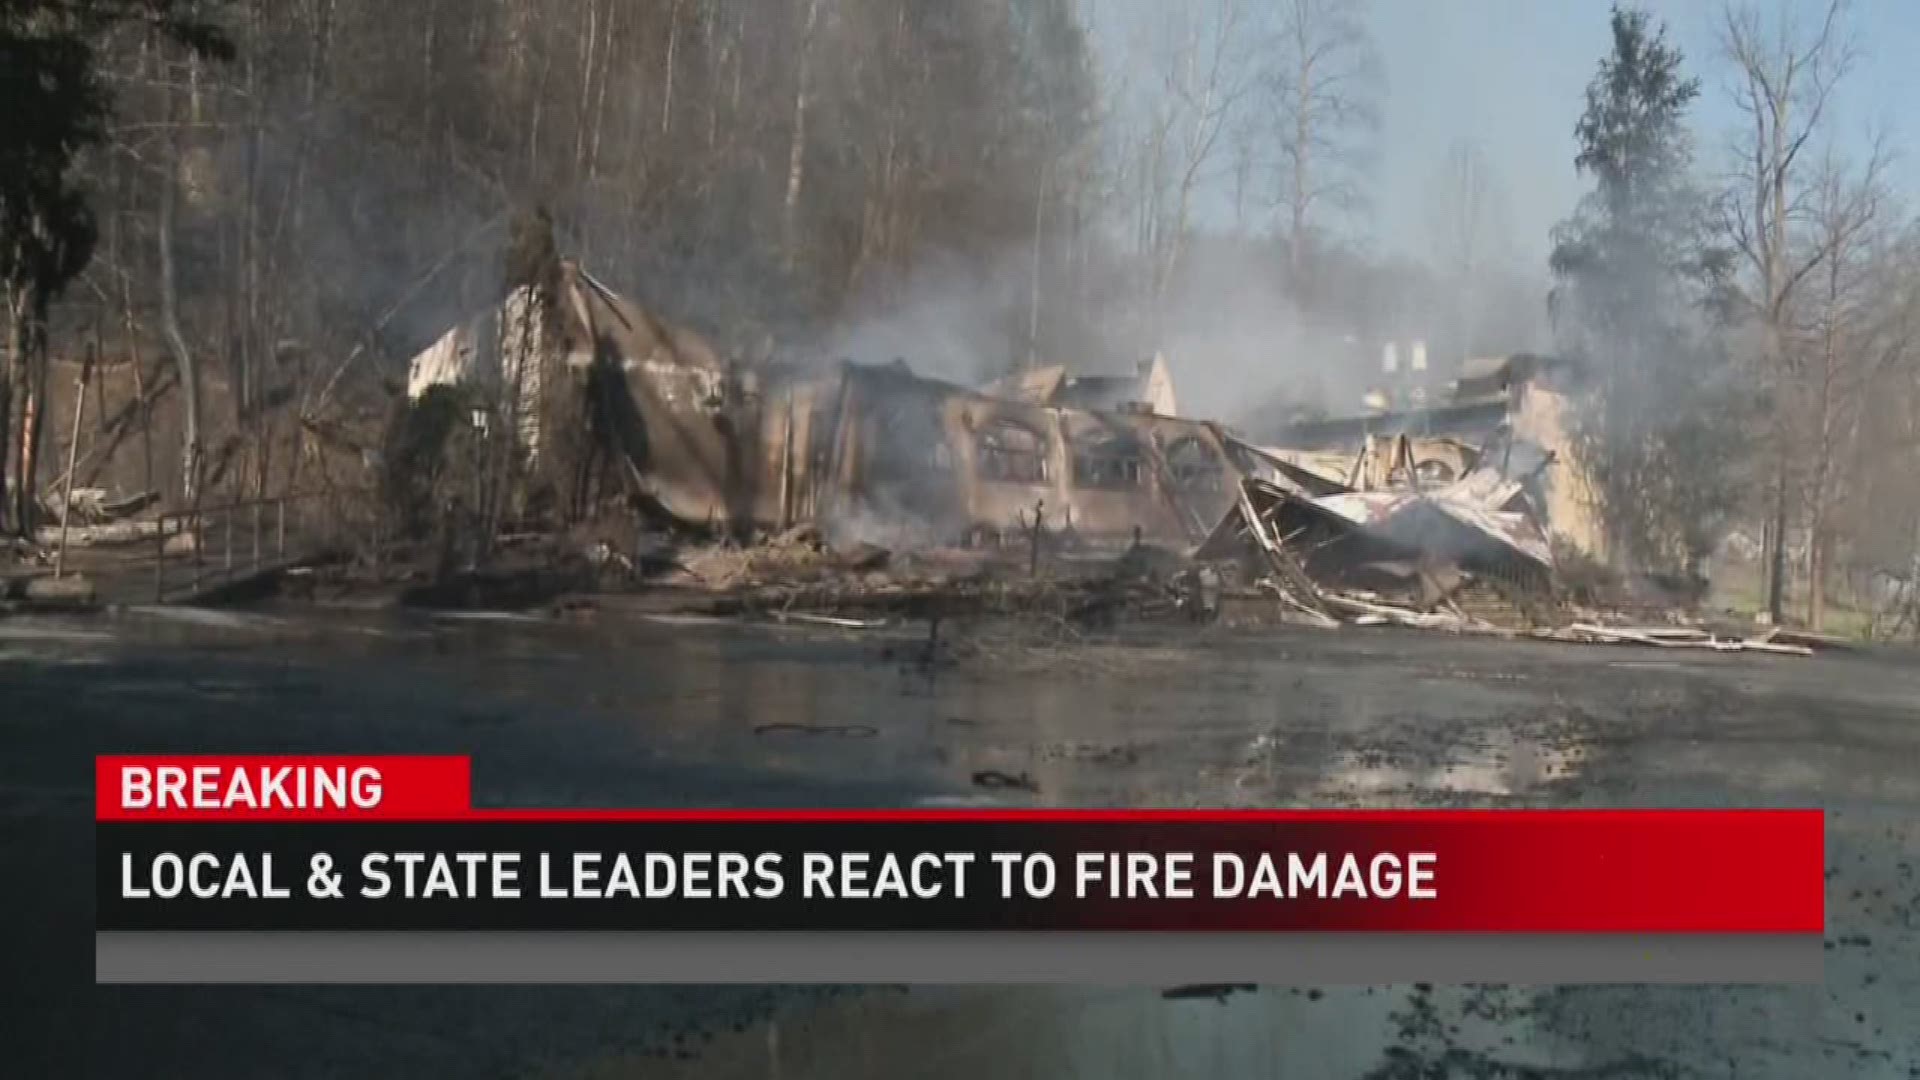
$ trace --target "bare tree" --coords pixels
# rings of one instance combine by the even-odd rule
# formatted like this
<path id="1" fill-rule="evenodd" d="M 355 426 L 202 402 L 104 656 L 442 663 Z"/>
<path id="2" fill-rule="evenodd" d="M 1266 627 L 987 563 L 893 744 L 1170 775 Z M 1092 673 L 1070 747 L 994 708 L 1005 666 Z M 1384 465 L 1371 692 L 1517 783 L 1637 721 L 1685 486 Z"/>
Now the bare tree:
<path id="1" fill-rule="evenodd" d="M 197 73 L 193 60 L 186 61 L 184 79 L 189 88 L 185 115 L 181 115 L 180 94 L 163 86 L 165 123 L 168 129 L 165 157 L 157 164 L 162 171 L 154 233 L 157 242 L 158 290 L 161 328 L 175 361 L 183 393 L 184 408 L 181 442 L 181 494 L 183 503 L 197 508 L 202 477 L 201 380 L 197 358 L 182 332 L 179 314 L 179 290 L 176 253 L 176 235 L 182 173 L 186 166 L 182 128 L 195 123 L 193 94 Z M 163 79 L 168 66 L 162 63 Z"/>
<path id="2" fill-rule="evenodd" d="M 785 256 L 790 264 L 794 257 L 798 236 L 798 211 L 803 187 L 811 63 L 819 11 L 819 0 L 805 0 L 803 27 L 800 37 L 798 67 L 793 98 L 791 130 L 783 207 Z"/>
<path id="3" fill-rule="evenodd" d="M 1855 56 L 1841 24 L 1846 0 L 1830 0 L 1816 20 L 1805 27 L 1785 8 L 1769 28 L 1754 9 L 1729 7 L 1724 12 L 1720 47 L 1735 71 L 1731 95 L 1745 118 L 1745 131 L 1734 140 L 1738 164 L 1722 210 L 1725 229 L 1745 268 L 1743 296 L 1761 331 L 1760 375 L 1775 395 L 1774 465 L 1767 537 L 1767 608 L 1776 623 L 1783 615 L 1792 456 L 1785 411 L 1778 406 L 1787 372 L 1792 305 L 1801 287 L 1832 253 L 1828 243 L 1800 241 L 1813 213 L 1803 160 L 1806 148 L 1825 120 L 1835 90 Z"/>
<path id="4" fill-rule="evenodd" d="M 1170 5 L 1152 28 L 1151 55 L 1159 90 L 1149 105 L 1138 143 L 1143 247 L 1151 259 L 1150 288 L 1154 305 L 1163 305 L 1190 236 L 1196 193 L 1215 176 L 1226 139 L 1257 85 L 1255 41 L 1250 11 L 1243 0 L 1213 0 L 1205 4 Z"/>
<path id="5" fill-rule="evenodd" d="M 1285 209 L 1290 271 L 1297 290 L 1303 279 L 1307 259 L 1327 210 L 1352 211 L 1364 203 L 1364 186 L 1360 172 L 1379 124 L 1377 97 L 1383 75 L 1378 54 L 1365 25 L 1363 0 L 1284 0 L 1279 6 L 1280 25 L 1267 78 L 1274 105 L 1279 159 L 1279 201 Z"/>
<path id="6" fill-rule="evenodd" d="M 1802 384 L 1792 396 L 1795 408 L 1806 413 L 1801 435 L 1807 460 L 1808 624 L 1815 630 L 1823 629 L 1831 545 L 1829 513 L 1837 499 L 1837 461 L 1858 429 L 1859 394 L 1870 362 L 1864 326 L 1876 229 L 1882 225 L 1886 194 L 1881 183 L 1885 156 L 1877 145 L 1861 170 L 1852 173 L 1830 150 L 1811 185 L 1809 243 L 1826 254 L 1809 301 L 1793 373 Z"/>
<path id="7" fill-rule="evenodd" d="M 1920 220 L 1886 236 L 1884 229 L 1900 216 L 1887 196 L 1879 202 L 1881 225 L 1868 230 L 1859 259 L 1848 258 L 1855 293 L 1847 308 L 1851 366 L 1846 370 L 1856 387 L 1836 473 L 1846 481 L 1837 487 L 1827 521 L 1830 540 L 1855 595 L 1864 599 L 1870 614 L 1869 633 L 1890 638 L 1906 632 L 1920 638 L 1920 505 Z"/>
<path id="8" fill-rule="evenodd" d="M 1475 346 L 1480 301 L 1489 284 L 1484 279 L 1494 264 L 1506 256 L 1507 226 L 1503 209 L 1505 194 L 1477 142 L 1461 138 L 1450 145 L 1433 182 L 1428 187 L 1427 219 L 1433 264 L 1446 281 L 1453 310 L 1455 343 L 1465 357 Z"/>

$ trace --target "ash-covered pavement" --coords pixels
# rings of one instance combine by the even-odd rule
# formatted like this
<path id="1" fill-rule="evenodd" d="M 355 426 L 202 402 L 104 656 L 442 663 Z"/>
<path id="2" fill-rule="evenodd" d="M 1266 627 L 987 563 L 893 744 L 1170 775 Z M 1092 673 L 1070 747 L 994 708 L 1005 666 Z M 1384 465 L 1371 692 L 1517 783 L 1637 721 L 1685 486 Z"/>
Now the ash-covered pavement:
<path id="1" fill-rule="evenodd" d="M 516 619 L 363 619 L 167 611 L 73 621 L 0 620 L 0 826 L 13 943 L 4 990 L 12 1075 L 122 1075 L 803 1076 L 1708 1077 L 1920 1076 L 1920 664 L 1913 655 L 1845 653 L 1802 659 L 1490 640 L 1388 630 L 1148 633 L 1012 643 L 980 628 L 961 632 L 952 662 L 924 663 L 914 636 L 601 617 L 588 624 Z M 639 988 L 97 988 L 91 985 L 91 759 L 98 752 L 469 752 L 480 801 L 516 805 L 643 805 L 1824 806 L 1829 821 L 1827 985 L 1791 988 L 1575 988 L 1333 987 L 1166 1000 L 1158 990 Z"/>

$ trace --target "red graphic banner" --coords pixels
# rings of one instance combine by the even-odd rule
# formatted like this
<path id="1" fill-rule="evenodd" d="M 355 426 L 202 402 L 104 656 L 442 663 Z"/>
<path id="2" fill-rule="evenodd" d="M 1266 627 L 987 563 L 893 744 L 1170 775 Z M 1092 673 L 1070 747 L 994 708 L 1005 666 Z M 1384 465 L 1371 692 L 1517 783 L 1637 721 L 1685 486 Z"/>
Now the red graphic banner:
<path id="1" fill-rule="evenodd" d="M 996 850 L 1046 853 L 1059 880 L 1050 902 L 1072 900 L 1091 925 L 1114 928 L 1620 933 L 1820 934 L 1824 929 L 1824 820 L 1820 810 L 1129 810 L 1009 809 L 924 810 L 556 809 L 474 808 L 465 757 L 117 756 L 96 759 L 97 822 L 116 827 L 138 823 L 329 823 L 328 835 L 376 848 L 389 842 L 350 826 L 444 825 L 448 844 L 525 850 L 528 864 L 576 870 L 579 856 L 563 848 L 591 849 L 595 874 L 629 849 L 683 865 L 702 854 L 784 850 L 788 868 L 804 867 L 806 857 L 859 855 L 863 874 L 890 857 L 931 877 L 941 868 L 926 860 L 974 850 L 983 872 Z M 130 831 L 169 839 L 222 832 L 195 829 Z M 1178 895 L 1180 868 L 1198 894 Z"/>

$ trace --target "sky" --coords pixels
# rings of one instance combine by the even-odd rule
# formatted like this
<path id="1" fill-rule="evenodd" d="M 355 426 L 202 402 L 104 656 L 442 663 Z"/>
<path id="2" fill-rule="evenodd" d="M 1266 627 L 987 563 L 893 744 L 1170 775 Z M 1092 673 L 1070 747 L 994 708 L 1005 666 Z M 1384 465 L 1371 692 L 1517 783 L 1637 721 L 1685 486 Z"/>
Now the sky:
<path id="1" fill-rule="evenodd" d="M 1551 227 L 1570 212 L 1586 186 L 1573 169 L 1573 127 L 1584 105 L 1584 90 L 1609 46 L 1609 0 L 1370 0 L 1367 17 L 1386 72 L 1371 215 L 1350 227 L 1378 251 L 1419 257 L 1429 249 L 1431 201 L 1426 195 L 1451 145 L 1460 139 L 1477 143 L 1501 191 L 1514 261 L 1544 269 Z M 1876 129 L 1895 153 L 1889 180 L 1910 210 L 1920 208 L 1920 47 L 1920 0 L 1851 0 L 1847 20 L 1860 53 L 1832 111 L 1828 129 L 1842 154 L 1860 157 Z M 1720 0 L 1646 0 L 1644 6 L 1665 23 L 1702 89 L 1693 111 L 1697 169 L 1706 181 L 1724 172 L 1739 115 L 1730 100 L 1731 72 L 1719 55 L 1717 31 L 1725 7 Z M 1103 61 L 1124 51 L 1126 33 L 1114 30 L 1161 0 L 1090 0 L 1088 11 Z M 1786 9 L 1803 22 L 1818 18 L 1826 0 L 1755 0 L 1769 19 Z"/>
<path id="2" fill-rule="evenodd" d="M 1586 186 L 1573 170 L 1573 126 L 1583 106 L 1585 87 L 1609 46 L 1609 4 L 1602 0 L 1374 0 L 1369 17 L 1387 74 L 1373 239 L 1380 248 L 1418 254 L 1427 230 L 1423 194 L 1451 142 L 1462 137 L 1478 143 L 1505 191 L 1516 258 L 1543 266 L 1552 224 L 1565 216 Z M 1829 130 L 1841 153 L 1862 157 L 1876 129 L 1896 153 L 1890 180 L 1911 207 L 1920 192 L 1920 11 L 1917 0 L 1853 0 L 1848 17 L 1860 54 L 1831 115 Z M 1706 179 L 1724 170 L 1740 115 L 1730 101 L 1730 69 L 1718 54 L 1718 28 L 1724 8 L 1711 0 L 1656 0 L 1645 5 L 1668 29 L 1702 88 L 1693 111 L 1697 167 Z M 1824 0 L 1763 3 L 1763 16 L 1785 8 L 1804 22 L 1824 11 Z"/>

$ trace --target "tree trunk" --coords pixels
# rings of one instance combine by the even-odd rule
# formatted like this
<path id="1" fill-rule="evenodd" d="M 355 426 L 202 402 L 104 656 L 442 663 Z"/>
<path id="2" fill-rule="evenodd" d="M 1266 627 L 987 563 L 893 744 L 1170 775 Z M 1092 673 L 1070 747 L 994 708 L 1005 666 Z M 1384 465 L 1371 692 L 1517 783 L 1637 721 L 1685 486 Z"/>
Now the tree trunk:
<path id="1" fill-rule="evenodd" d="M 1288 239 L 1289 285 L 1298 301 L 1306 292 L 1304 276 L 1308 220 L 1309 186 L 1311 182 L 1309 139 L 1312 132 L 1312 65 L 1303 44 L 1294 102 L 1294 148 L 1292 164 L 1292 187 L 1290 203 L 1290 231 Z"/>
<path id="2" fill-rule="evenodd" d="M 1032 240 L 1029 318 L 1025 369 L 1031 370 L 1039 365 L 1038 337 L 1041 288 L 1043 217 L 1051 165 L 1051 155 L 1045 155 L 1043 160 L 1036 192 Z"/>
<path id="3" fill-rule="evenodd" d="M 5 299 L 8 332 L 5 365 L 0 368 L 0 528 L 5 526 L 9 517 L 8 506 L 7 466 L 15 440 L 12 418 L 12 405 L 15 385 L 21 381 L 24 365 L 24 343 L 23 288 L 9 288 Z M 15 531 L 26 534 L 21 522 L 14 522 Z"/>
<path id="4" fill-rule="evenodd" d="M 1912 548 L 1910 555 L 1906 591 L 1908 613 L 1912 618 L 1912 637 L 1916 642 L 1920 642 L 1920 516 L 1916 516 L 1916 520 Z"/>
<path id="5" fill-rule="evenodd" d="M 182 472 L 181 504 L 188 507 L 197 506 L 199 494 L 200 456 L 200 399 L 197 365 L 179 325 L 174 260 L 174 223 L 178 181 L 178 160 L 176 155 L 163 164 L 165 175 L 162 181 L 156 227 L 159 263 L 159 285 L 162 328 L 178 370 L 184 405 L 181 453 Z"/>
<path id="6" fill-rule="evenodd" d="M 1837 246 L 1830 256 L 1827 274 L 1826 314 L 1822 337 L 1822 366 L 1817 415 L 1819 430 L 1815 456 L 1813 481 L 1809 486 L 1808 626 L 1817 633 L 1824 628 L 1827 542 L 1826 529 L 1827 510 L 1831 501 L 1828 488 L 1832 482 L 1837 404 L 1835 390 L 1840 353 L 1837 322 L 1840 316 L 1840 251 Z"/>
<path id="7" fill-rule="evenodd" d="M 1827 560 L 1827 544 L 1820 512 L 1816 506 L 1809 533 L 1808 588 L 1808 628 L 1816 632 L 1824 630 L 1825 594 Z"/>
<path id="8" fill-rule="evenodd" d="M 26 388 L 21 415 L 21 446 L 16 488 L 16 519 L 25 534 L 31 535 L 38 523 L 37 491 L 40 456 L 46 425 L 48 359 L 46 346 L 45 303 L 36 289 L 30 289 L 23 319 Z"/>
<path id="9" fill-rule="evenodd" d="M 605 118 L 608 86 L 612 75 L 612 51 L 617 15 L 620 9 L 617 5 L 609 9 L 605 22 L 600 53 L 600 71 L 591 121 L 591 133 L 588 145 L 585 172 L 588 179 L 597 177 Z"/>
<path id="10" fill-rule="evenodd" d="M 663 135 L 671 133 L 671 125 L 675 62 L 678 42 L 679 0 L 673 0 L 668 13 L 668 35 L 666 45 L 663 79 L 661 121 L 661 131 Z"/>
<path id="11" fill-rule="evenodd" d="M 0 521 L 10 516 L 13 529 L 22 536 L 31 536 L 36 523 L 36 458 L 45 400 L 45 363 L 44 307 L 31 284 L 14 284 L 7 296 L 8 333 L 7 366 L 0 376 L 0 478 L 4 477 L 8 455 L 15 455 L 14 486 L 9 490 L 0 479 Z"/>
<path id="12" fill-rule="evenodd" d="M 135 404 L 138 409 L 142 436 L 143 492 L 154 491 L 154 479 L 151 430 L 152 404 L 148 397 L 128 275 L 123 270 L 120 275 L 123 322 L 128 354 L 134 380 Z"/>
<path id="13" fill-rule="evenodd" d="M 1785 129 L 1788 117 L 1786 101 L 1782 97 L 1773 102 L 1768 165 L 1765 190 L 1771 213 L 1756 220 L 1766 221 L 1768 238 L 1763 266 L 1763 296 L 1766 306 L 1766 346 L 1775 384 L 1783 390 L 1786 382 L 1784 260 L 1787 248 L 1786 165 Z M 1785 554 L 1788 513 L 1790 441 L 1784 417 L 1777 424 L 1779 443 L 1773 512 L 1776 540 L 1768 577 L 1768 613 L 1773 625 L 1780 625 L 1784 617 L 1786 559 Z M 1777 399 L 1775 409 L 1785 408 Z"/>
<path id="14" fill-rule="evenodd" d="M 1783 445 L 1776 471 L 1771 515 L 1773 542 L 1770 554 L 1767 578 L 1767 611 L 1772 625 L 1780 625 L 1784 616 L 1786 556 L 1786 537 L 1788 510 L 1787 454 Z"/>
<path id="15" fill-rule="evenodd" d="M 582 39 L 581 82 L 580 95 L 575 115 L 575 144 L 573 158 L 576 179 L 585 172 L 599 28 L 599 7 L 595 0 L 588 0 L 586 7 L 586 25 Z"/>
<path id="16" fill-rule="evenodd" d="M 798 236 L 797 215 L 804 177 L 806 126 L 809 97 L 810 65 L 819 0 L 808 0 L 800 49 L 788 159 L 787 181 L 783 209 L 783 225 L 786 256 L 790 265 L 795 260 Z"/>

